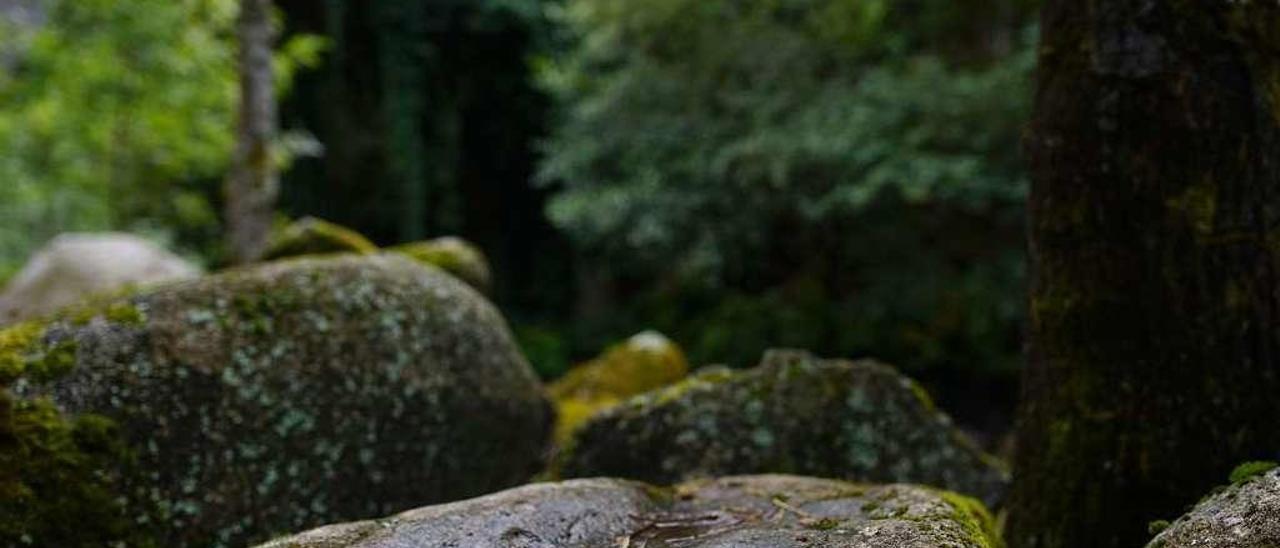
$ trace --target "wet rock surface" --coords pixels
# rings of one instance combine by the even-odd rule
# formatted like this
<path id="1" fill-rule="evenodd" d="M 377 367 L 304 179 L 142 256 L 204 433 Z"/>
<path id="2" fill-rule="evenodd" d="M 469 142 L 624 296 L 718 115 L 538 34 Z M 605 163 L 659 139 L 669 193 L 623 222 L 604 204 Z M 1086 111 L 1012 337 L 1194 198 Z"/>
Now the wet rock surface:
<path id="1" fill-rule="evenodd" d="M 738 372 L 719 370 L 703 371 L 680 383 L 632 399 L 599 415 L 577 430 L 553 470 L 561 477 L 621 477 L 662 484 L 697 478 L 759 473 L 789 473 L 876 483 L 920 483 L 966 493 L 997 506 L 1009 479 L 1003 464 L 988 455 L 951 425 L 950 419 L 935 409 L 924 390 L 889 366 L 870 361 L 822 360 L 802 351 L 770 351 L 756 369 Z"/>
<path id="2" fill-rule="evenodd" d="M 866 486 L 838 481 L 791 476 L 772 475 L 735 477 L 687 483 L 666 489 L 630 481 L 609 479 L 583 479 L 532 485 L 461 502 L 417 509 L 384 519 L 333 525 L 271 542 L 260 548 L 405 548 L 409 547 L 468 548 L 627 548 L 798 547 L 859 548 L 971 548 L 1000 546 L 989 514 L 974 500 L 928 488 L 905 485 Z"/>

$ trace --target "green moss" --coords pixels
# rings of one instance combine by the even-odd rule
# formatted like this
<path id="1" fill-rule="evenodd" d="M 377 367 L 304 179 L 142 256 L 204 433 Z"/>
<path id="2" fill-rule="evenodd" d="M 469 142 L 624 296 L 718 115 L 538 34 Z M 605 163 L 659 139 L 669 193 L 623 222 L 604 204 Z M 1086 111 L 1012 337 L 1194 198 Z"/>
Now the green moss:
<path id="1" fill-rule="evenodd" d="M 443 237 L 430 240 L 405 244 L 388 248 L 388 251 L 401 254 L 421 263 L 437 267 L 481 291 L 487 291 L 491 284 L 491 276 L 489 264 L 483 253 L 473 244 L 456 237 Z"/>
<path id="2" fill-rule="evenodd" d="M 1004 544 L 999 533 L 995 520 L 985 506 L 978 500 L 956 493 L 948 491 L 937 491 L 940 497 L 953 507 L 956 511 L 954 518 L 956 522 L 961 523 L 968 531 L 972 540 L 975 544 L 984 548 L 1003 548 Z"/>
<path id="3" fill-rule="evenodd" d="M 1275 468 L 1280 465 L 1276 462 L 1270 461 L 1250 461 L 1239 465 L 1229 474 L 1229 481 L 1233 484 L 1238 484 L 1265 473 Z"/>
<path id="4" fill-rule="evenodd" d="M 267 251 L 264 256 L 264 260 L 273 260 L 314 254 L 345 253 L 371 254 L 377 252 L 377 246 L 356 231 L 321 219 L 306 217 L 290 224 L 274 235 Z"/>
<path id="5" fill-rule="evenodd" d="M 75 341 L 70 339 L 62 340 L 46 344 L 42 344 L 47 329 L 46 325 L 39 322 L 26 322 L 0 331 L 0 386 L 8 385 L 19 378 L 24 377 L 36 382 L 48 382 L 70 371 L 75 364 L 77 346 Z"/>
<path id="6" fill-rule="evenodd" d="M 573 431 L 592 416 L 612 407 L 627 398 L 677 382 L 688 374 L 689 366 L 682 350 L 664 337 L 655 333 L 643 333 L 623 343 L 611 347 L 601 356 L 577 367 L 548 387 L 548 391 L 558 408 L 556 439 L 561 443 L 566 442 Z"/>
<path id="7" fill-rule="evenodd" d="M 1167 520 L 1154 520 L 1148 523 L 1148 532 L 1152 535 L 1157 535 L 1166 529 L 1172 524 Z"/>
<path id="8" fill-rule="evenodd" d="M 928 392 L 921 384 L 914 380 L 909 380 L 910 388 L 915 396 L 928 412 L 935 412 L 937 408 L 932 398 Z"/>
<path id="9" fill-rule="evenodd" d="M 15 380 L 25 372 L 32 352 L 43 335 L 45 330 L 44 326 L 36 322 L 24 322 L 0 331 L 0 385 L 6 385 Z"/>
<path id="10" fill-rule="evenodd" d="M 705 389 L 730 380 L 735 377 L 735 373 L 727 368 L 716 367 L 700 371 L 680 382 L 634 398 L 628 401 L 628 405 L 642 409 L 646 409 L 661 406 L 676 401 L 691 392 Z"/>
<path id="11" fill-rule="evenodd" d="M 158 546 L 153 528 L 160 516 L 141 491 L 129 486 L 130 478 L 134 477 L 133 455 L 124 444 L 115 423 L 99 415 L 83 415 L 70 420 L 46 399 L 16 400 L 6 391 L 0 391 L 0 546 L 55 546 L 68 548 L 114 546 L 147 547 Z"/>

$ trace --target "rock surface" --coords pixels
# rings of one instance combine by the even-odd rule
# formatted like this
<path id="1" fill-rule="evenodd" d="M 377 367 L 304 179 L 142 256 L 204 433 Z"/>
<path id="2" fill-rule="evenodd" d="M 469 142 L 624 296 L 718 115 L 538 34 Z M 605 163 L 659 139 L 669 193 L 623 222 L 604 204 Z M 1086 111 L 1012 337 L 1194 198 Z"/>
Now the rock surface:
<path id="1" fill-rule="evenodd" d="M 1280 545 L 1280 469 L 1274 469 L 1256 476 L 1244 478 L 1202 500 L 1188 513 L 1169 525 L 1148 544 L 1148 548 L 1272 548 Z"/>
<path id="2" fill-rule="evenodd" d="M 1002 464 L 982 451 L 951 425 L 949 418 L 937 411 L 922 388 L 887 365 L 866 361 L 820 360 L 800 351 L 770 351 L 758 368 L 742 372 L 716 370 L 701 372 L 678 384 L 643 395 L 602 413 L 577 430 L 552 471 L 562 477 L 620 477 L 665 484 L 693 478 L 758 473 L 790 473 L 877 483 L 905 482 L 932 485 L 980 497 L 989 505 L 999 504 L 1009 478 Z"/>
<path id="3" fill-rule="evenodd" d="M 340 225 L 312 217 L 305 217 L 289 224 L 274 235 L 263 258 L 269 260 L 320 254 L 345 253 L 372 254 L 378 250 L 377 246 L 358 232 Z"/>
<path id="4" fill-rule="evenodd" d="M 110 423 L 136 459 L 137 473 L 108 468 L 90 477 L 113 481 L 109 489 L 141 485 L 145 500 L 124 500 L 121 512 L 150 507 L 152 514 L 123 516 L 152 528 L 161 546 L 238 546 L 276 534 L 334 521 L 379 516 L 424 504 L 455 500 L 519 484 L 539 469 L 550 431 L 551 410 L 534 375 L 516 347 L 501 316 L 482 296 L 450 276 L 397 255 L 347 255 L 269 263 L 156 289 L 69 319 L 0 331 L 0 389 L 0 404 L 0 441 L 17 428 L 5 422 L 16 408 L 19 419 L 55 411 L 71 420 L 97 416 Z M 41 491 L 42 479 L 0 474 L 0 508 L 33 509 L 49 493 Z M 60 507 L 48 507 L 49 515 L 26 516 L 29 532 L 57 534 Z M 18 471 L 32 464 L 5 452 L 13 447 L 0 442 L 0 463 L 17 459 Z M 36 537 L 36 545 L 70 545 Z M 136 493 L 117 493 L 123 500 Z"/>
<path id="5" fill-rule="evenodd" d="M 457 237 L 447 236 L 424 241 L 405 244 L 388 248 L 388 251 L 400 253 L 418 261 L 438 267 L 455 276 L 482 292 L 491 290 L 492 279 L 490 266 L 484 254 L 474 244 Z"/>
<path id="6" fill-rule="evenodd" d="M 466 501 L 417 509 L 386 519 L 329 526 L 268 543 L 260 548 L 553 548 L 672 547 L 691 548 L 731 547 L 746 548 L 818 547 L 835 548 L 990 548 L 1000 546 L 989 515 L 980 503 L 966 497 L 922 487 L 905 485 L 867 486 L 829 480 L 777 475 L 734 477 L 661 488 L 615 479 L 584 479 L 526 486 Z"/>
<path id="7" fill-rule="evenodd" d="M 608 349 L 600 356 L 576 367 L 548 386 L 548 391 L 557 408 L 556 440 L 566 442 L 572 432 L 593 415 L 618 404 L 630 397 L 674 383 L 687 376 L 689 369 L 687 360 L 681 348 L 661 334 L 653 331 L 646 331 Z"/>
<path id="8" fill-rule="evenodd" d="M 141 285 L 194 277 L 201 273 L 194 265 L 142 238 L 124 233 L 67 233 L 59 236 L 35 253 L 25 266 L 12 278 L 0 294 L 0 325 L 46 315 L 97 293 L 117 291 L 131 285 Z"/>

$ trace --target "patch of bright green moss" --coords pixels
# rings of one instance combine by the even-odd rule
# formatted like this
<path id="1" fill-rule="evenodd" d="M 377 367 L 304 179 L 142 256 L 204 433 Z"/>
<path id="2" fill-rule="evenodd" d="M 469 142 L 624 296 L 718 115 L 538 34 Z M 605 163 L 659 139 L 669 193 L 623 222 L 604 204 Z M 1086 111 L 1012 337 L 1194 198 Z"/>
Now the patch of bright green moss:
<path id="1" fill-rule="evenodd" d="M 688 362 L 680 348 L 657 333 L 645 333 L 610 348 L 601 356 L 575 368 L 547 388 L 558 409 L 556 439 L 561 443 L 566 442 L 574 430 L 592 416 L 616 405 L 627 398 L 677 382 L 688 374 Z"/>
<path id="2" fill-rule="evenodd" d="M 487 291 L 491 283 L 491 274 L 489 264 L 483 253 L 471 243 L 456 237 L 443 237 L 430 240 L 405 244 L 388 248 L 389 251 L 403 255 L 420 263 L 431 265 L 441 269 L 480 291 Z"/>
<path id="3" fill-rule="evenodd" d="M 98 415 L 64 416 L 48 399 L 20 400 L 0 389 L 0 546 L 54 546 L 72 548 L 113 546 L 150 547 L 158 545 L 152 527 L 160 522 L 158 513 L 140 490 L 129 485 L 134 460 L 131 451 L 125 446 L 114 422 Z"/>
<path id="4" fill-rule="evenodd" d="M 25 377 L 37 382 L 44 382 L 57 378 L 74 367 L 76 355 L 76 344 L 74 340 L 64 340 L 42 345 L 46 329 L 46 325 L 38 322 L 25 322 L 0 331 L 0 386 L 8 385 L 20 377 Z"/>
<path id="5" fill-rule="evenodd" d="M 321 219 L 306 217 L 288 225 L 274 236 L 264 256 L 264 260 L 272 260 L 306 255 L 336 253 L 352 253 L 369 254 L 377 252 L 377 246 L 356 231 Z"/>
<path id="6" fill-rule="evenodd" d="M 1280 465 L 1276 462 L 1270 461 L 1251 461 L 1240 464 L 1230 473 L 1229 480 L 1232 484 L 1238 484 L 1265 473 L 1275 468 Z"/>
<path id="7" fill-rule="evenodd" d="M 1003 548 L 1004 544 L 999 533 L 995 520 L 985 506 L 979 501 L 970 497 L 949 491 L 938 491 L 939 496 L 957 511 L 954 519 L 968 530 L 971 539 L 975 544 L 984 548 Z"/>

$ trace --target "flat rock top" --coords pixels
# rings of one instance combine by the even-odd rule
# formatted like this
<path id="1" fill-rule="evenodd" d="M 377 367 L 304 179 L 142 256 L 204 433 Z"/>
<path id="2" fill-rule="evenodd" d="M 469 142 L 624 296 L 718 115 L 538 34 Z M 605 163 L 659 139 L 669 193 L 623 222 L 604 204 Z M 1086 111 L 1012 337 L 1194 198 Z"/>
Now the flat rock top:
<path id="1" fill-rule="evenodd" d="M 1280 545 L 1280 467 L 1255 477 L 1238 482 L 1200 501 L 1193 510 L 1180 518 L 1158 535 L 1148 544 L 1148 548 L 1273 548 Z"/>
<path id="2" fill-rule="evenodd" d="M 411 547 L 472 548 L 639 548 L 784 547 L 879 548 L 1000 547 L 991 527 L 990 517 L 978 502 L 960 496 L 923 487 L 907 485 L 868 486 L 838 481 L 779 475 L 759 475 L 690 482 L 666 489 L 617 479 L 584 479 L 529 485 L 465 501 L 416 509 L 390 518 L 328 526 L 266 544 L 259 548 L 407 548 Z"/>

